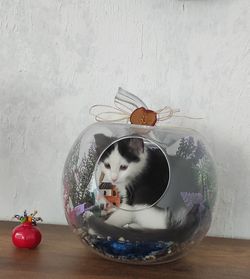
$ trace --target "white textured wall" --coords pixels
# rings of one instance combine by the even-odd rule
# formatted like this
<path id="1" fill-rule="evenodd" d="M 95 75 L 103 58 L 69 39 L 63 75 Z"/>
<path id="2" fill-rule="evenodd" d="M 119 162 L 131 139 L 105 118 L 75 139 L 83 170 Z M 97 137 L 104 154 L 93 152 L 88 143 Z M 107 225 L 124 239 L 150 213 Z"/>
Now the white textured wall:
<path id="1" fill-rule="evenodd" d="M 111 104 L 118 86 L 134 92 L 154 109 L 161 108 L 163 104 L 181 108 L 184 113 L 196 116 L 203 116 L 204 120 L 195 120 L 177 119 L 172 123 L 194 128 L 205 135 L 213 150 L 218 167 L 219 189 L 219 197 L 214 222 L 210 233 L 222 236 L 250 238 L 250 76 L 250 0 L 139 0 L 111 0 L 67 1 L 33 0 L 19 1 L 0 0 L 0 219 L 10 219 L 14 213 L 20 213 L 26 208 L 30 210 L 37 208 L 47 223 L 65 223 L 61 198 L 61 174 L 66 155 L 74 140 L 83 128 L 94 121 L 88 114 L 88 108 L 95 103 Z"/>

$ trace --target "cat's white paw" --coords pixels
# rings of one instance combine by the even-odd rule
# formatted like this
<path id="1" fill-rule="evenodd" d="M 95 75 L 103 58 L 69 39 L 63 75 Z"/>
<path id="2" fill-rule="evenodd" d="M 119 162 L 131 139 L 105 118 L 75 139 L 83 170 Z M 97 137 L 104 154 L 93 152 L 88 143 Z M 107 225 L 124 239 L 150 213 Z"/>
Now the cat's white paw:
<path id="1" fill-rule="evenodd" d="M 168 225 L 169 214 L 168 210 L 162 210 L 155 208 L 147 208 L 147 209 L 135 212 L 135 215 L 134 219 L 137 224 L 141 227 L 147 229 L 166 229 Z"/>
<path id="2" fill-rule="evenodd" d="M 138 230 L 142 230 L 143 228 L 143 227 L 136 223 L 129 223 L 131 224 L 127 224 L 126 227 L 126 228 L 131 229 Z"/>
<path id="3" fill-rule="evenodd" d="M 113 213 L 111 215 L 105 222 L 107 224 L 119 227 L 122 227 L 132 222 L 132 213 L 128 211 L 118 209 Z"/>

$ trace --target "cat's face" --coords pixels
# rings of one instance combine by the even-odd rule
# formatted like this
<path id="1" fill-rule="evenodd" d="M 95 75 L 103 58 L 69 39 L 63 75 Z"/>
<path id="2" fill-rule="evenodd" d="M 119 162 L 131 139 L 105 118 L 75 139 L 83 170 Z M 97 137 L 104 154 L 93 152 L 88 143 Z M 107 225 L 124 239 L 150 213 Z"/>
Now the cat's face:
<path id="1" fill-rule="evenodd" d="M 104 178 L 113 184 L 119 183 L 117 184 L 124 182 L 129 175 L 131 171 L 131 165 L 125 158 L 121 156 L 118 149 L 118 145 L 117 144 L 107 157 L 101 162 L 102 170 L 105 176 L 106 177 Z"/>
<path id="2" fill-rule="evenodd" d="M 146 157 L 143 140 L 138 138 L 132 138 L 130 139 L 124 139 L 115 143 L 108 148 L 103 154 L 100 159 L 100 164 L 101 170 L 104 175 L 105 182 L 109 182 L 118 187 L 122 191 L 124 187 L 128 184 L 130 180 L 140 173 L 145 165 Z"/>

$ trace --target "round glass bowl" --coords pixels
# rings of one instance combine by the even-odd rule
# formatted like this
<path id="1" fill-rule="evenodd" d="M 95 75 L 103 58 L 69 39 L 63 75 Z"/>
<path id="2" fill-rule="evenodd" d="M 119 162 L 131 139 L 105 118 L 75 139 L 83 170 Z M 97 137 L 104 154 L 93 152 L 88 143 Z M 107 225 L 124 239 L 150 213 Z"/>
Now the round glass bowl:
<path id="1" fill-rule="evenodd" d="M 203 138 L 196 131 L 189 129 L 161 127 L 153 127 L 125 124 L 103 123 L 95 123 L 83 131 L 73 145 L 66 160 L 63 172 L 63 197 L 65 214 L 68 222 L 83 242 L 100 255 L 109 259 L 126 263 L 141 264 L 153 264 L 173 261 L 184 255 L 205 236 L 210 226 L 216 194 L 216 178 L 215 167 L 210 153 Z"/>

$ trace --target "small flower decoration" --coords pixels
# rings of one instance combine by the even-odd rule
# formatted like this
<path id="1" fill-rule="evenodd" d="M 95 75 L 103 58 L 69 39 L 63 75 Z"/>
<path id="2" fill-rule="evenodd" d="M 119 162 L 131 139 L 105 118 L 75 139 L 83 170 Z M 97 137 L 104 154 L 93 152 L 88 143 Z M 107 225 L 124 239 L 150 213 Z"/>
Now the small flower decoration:
<path id="1" fill-rule="evenodd" d="M 22 223 L 28 222 L 31 223 L 36 226 L 38 221 L 43 221 L 41 217 L 37 217 L 35 216 L 38 212 L 36 209 L 33 213 L 29 214 L 28 215 L 27 210 L 25 210 L 23 215 L 17 215 L 19 214 L 14 215 L 13 219 L 14 218 L 18 220 Z"/>

